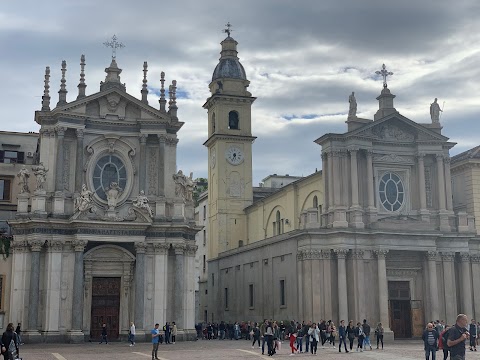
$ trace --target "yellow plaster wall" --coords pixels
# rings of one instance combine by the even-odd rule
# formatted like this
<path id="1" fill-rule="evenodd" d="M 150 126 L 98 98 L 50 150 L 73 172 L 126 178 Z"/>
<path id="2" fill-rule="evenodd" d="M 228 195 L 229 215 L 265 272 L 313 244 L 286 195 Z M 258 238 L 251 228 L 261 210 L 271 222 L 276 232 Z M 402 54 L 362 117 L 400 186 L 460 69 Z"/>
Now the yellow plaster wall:
<path id="1" fill-rule="evenodd" d="M 313 207 L 313 200 L 316 195 L 318 199 L 318 205 L 322 205 L 324 201 L 323 196 L 323 182 L 321 172 L 317 172 L 303 179 L 284 187 L 280 190 L 264 199 L 258 201 L 246 210 L 247 218 L 248 244 L 267 238 L 274 236 L 274 229 L 273 224 L 276 220 L 276 212 L 280 210 L 281 219 L 284 219 L 284 233 L 285 233 L 301 228 L 300 216 L 303 211 Z M 289 219 L 289 224 L 286 224 L 285 219 Z"/>

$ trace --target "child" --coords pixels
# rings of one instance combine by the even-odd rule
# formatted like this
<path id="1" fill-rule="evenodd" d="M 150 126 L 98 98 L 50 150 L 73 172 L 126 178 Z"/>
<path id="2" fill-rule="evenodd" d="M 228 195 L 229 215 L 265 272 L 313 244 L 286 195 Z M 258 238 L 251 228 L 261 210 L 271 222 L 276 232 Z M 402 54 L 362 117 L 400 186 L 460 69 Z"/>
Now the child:
<path id="1" fill-rule="evenodd" d="M 297 350 L 296 346 L 295 348 L 296 337 L 297 339 L 297 334 L 295 333 L 291 333 L 289 339 L 290 341 L 291 355 L 294 355 Z"/>

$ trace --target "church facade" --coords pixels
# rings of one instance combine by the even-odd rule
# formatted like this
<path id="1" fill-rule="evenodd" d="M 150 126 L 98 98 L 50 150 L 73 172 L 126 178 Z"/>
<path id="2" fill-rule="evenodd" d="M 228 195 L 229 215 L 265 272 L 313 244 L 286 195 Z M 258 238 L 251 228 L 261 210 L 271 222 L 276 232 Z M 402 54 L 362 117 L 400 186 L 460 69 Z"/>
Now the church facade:
<path id="1" fill-rule="evenodd" d="M 449 152 L 454 145 L 442 132 L 436 100 L 431 107 L 432 123 L 420 124 L 400 114 L 394 107 L 394 97 L 385 82 L 389 72 L 383 67 L 384 85 L 378 97 L 379 109 L 372 120 L 356 117 L 356 101 L 352 92 L 346 133 L 324 134 L 316 140 L 322 160 L 322 171 L 288 185 L 258 201 L 254 201 L 252 186 L 252 161 L 251 144 L 254 139 L 251 124 L 251 105 L 255 99 L 246 89 L 249 83 L 237 56 L 237 42 L 229 36 L 222 43 L 221 57 L 210 83 L 211 94 L 204 106 L 208 112 L 208 140 L 204 143 L 209 152 L 208 227 L 208 300 L 206 310 L 208 321 L 262 321 L 266 319 L 308 321 L 333 320 L 381 322 L 386 330 L 386 337 L 408 338 L 421 335 L 427 321 L 441 319 L 452 325 L 458 312 L 462 312 L 473 318 L 480 316 L 480 283 L 475 275 L 480 269 L 480 239 L 477 235 L 474 215 L 454 208 Z"/>
<path id="2" fill-rule="evenodd" d="M 25 341 L 81 341 L 100 338 L 101 326 L 106 323 L 109 340 L 127 337 L 131 321 L 136 325 L 138 342 L 142 340 L 155 323 L 176 322 L 180 338 L 194 335 L 194 298 L 195 234 L 199 230 L 194 221 L 192 194 L 193 180 L 176 169 L 177 134 L 183 124 L 177 117 L 176 80 L 169 87 L 169 100 L 165 98 L 165 75 L 161 74 L 161 94 L 159 107 L 149 106 L 147 98 L 147 66 L 145 62 L 141 101 L 130 95 L 120 80 L 121 71 L 114 56 L 98 92 L 87 96 L 84 70 L 85 60 L 82 55 L 80 80 L 77 99 L 68 102 L 65 77 L 66 63 L 62 62 L 62 76 L 58 103 L 51 110 L 49 88 L 50 68 L 45 72 L 45 88 L 41 110 L 35 113 L 35 120 L 40 126 L 40 142 L 37 164 L 30 169 L 22 169 L 17 178 L 25 184 L 19 194 L 16 219 L 9 221 L 13 233 L 10 305 L 8 317 L 14 323 L 21 322 Z"/>

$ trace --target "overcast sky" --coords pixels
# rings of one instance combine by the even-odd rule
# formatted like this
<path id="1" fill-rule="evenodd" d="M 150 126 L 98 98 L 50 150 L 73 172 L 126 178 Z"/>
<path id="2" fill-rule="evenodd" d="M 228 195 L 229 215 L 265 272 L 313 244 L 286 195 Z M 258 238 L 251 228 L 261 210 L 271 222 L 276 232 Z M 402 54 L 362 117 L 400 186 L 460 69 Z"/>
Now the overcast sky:
<path id="1" fill-rule="evenodd" d="M 101 44 L 115 34 L 127 46 L 117 54 L 117 63 L 123 70 L 121 76 L 130 94 L 140 98 L 143 61 L 148 61 L 149 103 L 158 108 L 159 73 L 165 70 L 167 81 L 178 80 L 178 116 L 185 124 L 179 133 L 177 167 L 198 177 L 207 175 L 207 151 L 202 145 L 207 136 L 207 113 L 201 106 L 209 95 L 208 84 L 219 57 L 220 43 L 225 36 L 221 31 L 227 21 L 232 23 L 241 61 L 251 82 L 249 89 L 257 99 L 252 108 L 253 134 L 258 137 L 253 146 L 254 184 L 269 174 L 307 175 L 321 168 L 320 149 L 313 141 L 326 132 L 345 132 L 348 109 L 348 95 L 355 90 L 359 117 L 372 118 L 378 107 L 377 97 L 383 84 L 375 73 L 384 62 L 394 74 L 388 82 L 390 90 L 396 95 L 395 106 L 399 112 L 416 122 L 430 122 L 429 105 L 437 96 L 441 106 L 445 103 L 442 118 L 443 134 L 459 144 L 453 149 L 452 155 L 480 144 L 480 52 L 480 2 L 473 0 L 440 1 L 300 0 L 244 0 L 240 1 L 188 0 L 147 0 L 140 2 L 123 0 L 1 1 L 0 10 L 0 70 L 2 82 L 0 89 L 0 129 L 14 131 L 38 131 L 33 112 L 40 109 L 45 65 L 51 67 L 51 86 L 52 106 L 58 101 L 61 61 L 67 60 L 67 101 L 73 101 L 77 95 L 80 55 L 85 53 L 87 95 L 97 92 L 112 53 Z"/>

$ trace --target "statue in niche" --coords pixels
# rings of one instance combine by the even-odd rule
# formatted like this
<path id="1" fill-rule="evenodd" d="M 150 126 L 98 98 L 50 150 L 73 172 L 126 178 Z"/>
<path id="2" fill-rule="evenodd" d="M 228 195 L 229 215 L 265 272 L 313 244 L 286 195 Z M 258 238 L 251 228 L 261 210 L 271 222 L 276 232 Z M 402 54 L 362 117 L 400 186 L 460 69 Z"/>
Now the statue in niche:
<path id="1" fill-rule="evenodd" d="M 110 186 L 106 189 L 105 193 L 106 193 L 109 210 L 114 210 L 117 205 L 119 197 L 123 194 L 123 189 L 119 187 L 118 183 L 116 182 L 111 182 Z"/>
<path id="2" fill-rule="evenodd" d="M 28 170 L 24 165 L 18 173 L 17 176 L 20 180 L 19 184 L 21 187 L 20 192 L 21 194 L 26 193 L 30 193 L 30 191 L 28 185 L 28 180 L 30 176 L 30 174 Z"/>
<path id="3" fill-rule="evenodd" d="M 440 107 L 437 101 L 437 98 L 435 98 L 433 103 L 430 106 L 430 112 L 432 123 L 439 123 L 440 113 L 440 112 L 444 112 L 443 111 Z"/>
<path id="4" fill-rule="evenodd" d="M 132 203 L 133 207 L 147 212 L 150 216 L 151 217 L 153 217 L 153 212 L 148 202 L 148 199 L 143 190 L 141 190 L 139 195 L 137 197 Z"/>
<path id="5" fill-rule="evenodd" d="M 46 175 L 49 170 L 44 167 L 43 162 L 41 162 L 36 166 L 32 167 L 33 172 L 36 178 L 36 190 L 44 190 L 44 184 L 46 181 Z"/>
<path id="6" fill-rule="evenodd" d="M 186 177 L 183 173 L 181 169 L 177 172 L 178 173 L 173 175 L 173 178 L 176 185 L 175 186 L 175 195 L 184 199 L 185 199 L 186 191 Z"/>
<path id="7" fill-rule="evenodd" d="M 88 211 L 92 208 L 93 204 L 93 192 L 88 190 L 86 185 L 84 183 L 82 186 L 82 190 L 80 194 L 75 200 L 75 211 L 78 211 L 83 212 Z"/>
<path id="8" fill-rule="evenodd" d="M 349 97 L 349 110 L 348 117 L 356 117 L 357 108 L 357 104 L 356 99 L 354 95 L 354 92 L 352 92 L 352 93 Z"/>

